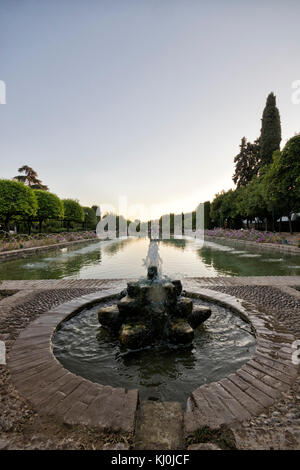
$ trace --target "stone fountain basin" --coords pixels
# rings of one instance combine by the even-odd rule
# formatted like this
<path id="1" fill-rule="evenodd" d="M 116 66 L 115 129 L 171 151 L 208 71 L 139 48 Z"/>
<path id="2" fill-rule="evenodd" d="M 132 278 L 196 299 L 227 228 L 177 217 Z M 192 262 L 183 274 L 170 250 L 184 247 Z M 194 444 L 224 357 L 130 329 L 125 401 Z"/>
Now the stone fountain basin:
<path id="1" fill-rule="evenodd" d="M 138 349 L 162 341 L 176 345 L 193 343 L 194 331 L 211 316 L 211 309 L 207 306 L 194 306 L 191 299 L 182 295 L 182 285 L 180 280 L 172 281 L 168 279 L 151 277 L 151 279 L 142 279 L 138 281 L 128 282 L 124 295 L 116 304 L 100 308 L 98 312 L 99 323 L 113 335 L 118 333 L 120 344 L 129 349 Z"/>

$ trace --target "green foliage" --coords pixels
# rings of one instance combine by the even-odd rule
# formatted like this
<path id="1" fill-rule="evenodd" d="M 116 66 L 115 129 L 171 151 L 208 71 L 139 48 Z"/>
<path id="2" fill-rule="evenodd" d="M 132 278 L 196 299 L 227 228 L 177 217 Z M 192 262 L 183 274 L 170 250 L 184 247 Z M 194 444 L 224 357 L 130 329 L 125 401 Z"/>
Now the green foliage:
<path id="1" fill-rule="evenodd" d="M 286 215 L 290 218 L 292 212 L 299 212 L 300 206 L 300 134 L 288 140 L 282 152 L 278 151 L 273 153 L 273 161 L 264 176 L 263 192 L 265 200 L 269 207 L 276 207 L 280 214 L 280 216 Z"/>
<path id="2" fill-rule="evenodd" d="M 84 211 L 82 207 L 80 205 L 78 201 L 71 199 L 65 199 L 61 202 L 63 202 L 64 210 L 64 219 L 68 222 L 72 221 L 75 222 L 83 222 L 85 217 Z"/>
<path id="3" fill-rule="evenodd" d="M 96 212 L 93 207 L 91 208 L 87 207 L 83 207 L 84 213 L 85 218 L 84 219 L 85 224 L 87 229 L 95 229 L 97 224 L 97 221 Z"/>
<path id="4" fill-rule="evenodd" d="M 43 185 L 40 179 L 38 179 L 38 175 L 37 172 L 30 167 L 26 165 L 25 165 L 18 169 L 18 172 L 22 174 L 14 177 L 14 179 L 27 185 L 34 189 L 48 190 L 47 186 Z"/>
<path id="5" fill-rule="evenodd" d="M 55 219 L 59 219 L 63 218 L 64 214 L 64 207 L 62 201 L 58 197 L 58 196 L 52 193 L 46 191 L 40 190 L 35 190 L 35 194 L 37 198 L 38 206 L 37 213 L 36 215 L 38 220 Z"/>
<path id="6" fill-rule="evenodd" d="M 261 133 L 260 140 L 260 150 L 261 162 L 262 166 L 269 165 L 272 161 L 272 156 L 274 151 L 279 150 L 280 146 L 281 138 L 281 127 L 279 111 L 276 105 L 276 98 L 274 94 L 270 93 L 267 99 L 266 105 L 263 112 L 262 121 Z"/>
<path id="7" fill-rule="evenodd" d="M 216 194 L 214 199 L 211 204 L 210 211 L 210 216 L 215 225 L 223 226 L 222 206 L 225 195 L 226 194 L 224 190 L 220 191 L 222 192 Z"/>
<path id="8" fill-rule="evenodd" d="M 210 214 L 211 218 L 214 223 L 214 226 L 218 226 L 222 227 L 224 226 L 232 228 L 236 228 L 237 225 L 241 225 L 239 221 L 238 223 L 239 215 L 237 195 L 237 192 L 230 189 L 228 192 L 222 191 L 216 195 L 214 199 L 211 204 Z"/>
<path id="9" fill-rule="evenodd" d="M 6 231 L 7 229 L 8 231 L 10 222 L 20 220 L 20 218 L 29 218 L 36 215 L 38 205 L 35 192 L 29 187 L 20 182 L 8 180 L 0 180 L 0 218 L 4 223 Z"/>
<path id="10" fill-rule="evenodd" d="M 258 216 L 261 219 L 268 217 L 269 213 L 268 207 L 265 200 L 264 196 L 263 185 L 263 181 L 262 177 L 255 176 L 249 184 L 241 191 L 239 195 L 238 206 L 239 212 L 248 219 L 253 219 Z"/>
<path id="11" fill-rule="evenodd" d="M 235 166 L 235 172 L 233 176 L 233 180 L 237 187 L 238 188 L 246 186 L 259 171 L 260 161 L 260 151 L 259 140 L 257 140 L 253 143 L 247 142 L 247 140 L 244 136 L 241 141 L 239 154 L 234 158 Z"/>
<path id="12" fill-rule="evenodd" d="M 80 205 L 78 201 L 71 199 L 65 199 L 63 200 L 64 210 L 64 220 L 66 223 L 67 231 L 69 231 L 70 227 L 74 228 L 74 224 L 78 223 L 82 224 L 84 221 L 85 216 L 83 208 Z"/>
<path id="13" fill-rule="evenodd" d="M 210 213 L 212 221 L 212 226 L 217 227 L 217 226 L 221 227 L 234 229 L 238 229 L 242 227 L 242 222 L 243 218 L 247 218 L 246 210 L 243 204 L 244 202 L 244 195 L 246 188 L 242 187 L 235 190 L 230 189 L 228 192 L 223 191 L 217 194 L 215 198 L 211 204 L 211 209 Z"/>

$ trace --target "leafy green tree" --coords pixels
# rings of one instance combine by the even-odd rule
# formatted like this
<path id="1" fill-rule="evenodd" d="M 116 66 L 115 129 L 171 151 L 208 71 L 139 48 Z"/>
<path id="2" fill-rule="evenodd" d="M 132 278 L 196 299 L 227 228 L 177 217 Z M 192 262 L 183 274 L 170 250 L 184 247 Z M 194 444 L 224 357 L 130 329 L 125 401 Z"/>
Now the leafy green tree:
<path id="1" fill-rule="evenodd" d="M 30 167 L 26 165 L 24 165 L 18 169 L 18 172 L 23 174 L 15 176 L 14 179 L 27 185 L 34 189 L 48 190 L 48 188 L 45 184 L 44 186 L 39 178 L 38 180 L 38 176 L 37 172 Z"/>
<path id="2" fill-rule="evenodd" d="M 34 191 L 29 187 L 20 182 L 9 180 L 0 180 L 0 219 L 4 224 L 5 231 L 8 231 L 10 222 L 33 217 L 36 213 L 37 209 L 37 200 Z"/>
<path id="3" fill-rule="evenodd" d="M 259 171 L 260 161 L 260 148 L 258 139 L 253 143 L 247 142 L 246 137 L 243 137 L 241 141 L 239 154 L 234 158 L 235 168 L 235 172 L 233 176 L 233 180 L 237 187 L 238 188 L 246 186 Z"/>
<path id="4" fill-rule="evenodd" d="M 36 217 L 39 223 L 39 232 L 43 231 L 42 230 L 42 225 L 45 220 L 52 219 L 62 219 L 64 215 L 64 207 L 62 201 L 58 197 L 58 196 L 54 194 L 47 191 L 41 190 L 35 190 L 35 194 L 38 202 L 38 207 Z"/>
<path id="5" fill-rule="evenodd" d="M 281 127 L 279 111 L 276 105 L 276 98 L 274 94 L 270 93 L 267 98 L 266 105 L 263 112 L 262 121 L 261 133 L 260 138 L 260 150 L 261 164 L 262 166 L 272 164 L 272 156 L 274 151 L 279 150 L 280 146 L 281 138 Z"/>
<path id="6" fill-rule="evenodd" d="M 236 229 L 241 228 L 242 224 L 242 218 L 239 210 L 238 199 L 238 190 L 234 190 L 230 189 L 230 190 L 226 192 L 222 205 L 222 210 L 224 221 L 225 228 L 229 228 Z"/>
<path id="7" fill-rule="evenodd" d="M 265 200 L 264 193 L 263 177 L 255 176 L 247 186 L 243 190 L 240 194 L 239 201 L 239 211 L 243 216 L 249 220 L 254 220 L 252 219 L 258 218 L 265 222 L 265 231 L 268 227 L 268 221 L 271 216 L 270 210 Z"/>
<path id="8" fill-rule="evenodd" d="M 291 138 L 286 144 L 282 152 L 278 151 L 273 153 L 273 161 L 264 177 L 264 194 L 265 200 L 269 207 L 275 207 L 277 214 L 279 210 L 281 216 L 288 216 L 290 232 L 293 232 L 291 219 L 292 213 L 297 213 L 300 209 L 300 135 Z"/>
<path id="9" fill-rule="evenodd" d="M 78 201 L 71 199 L 65 199 L 61 202 L 63 202 L 64 210 L 64 220 L 66 221 L 67 225 L 67 229 L 69 232 L 71 222 L 83 223 L 85 216 L 83 208 L 80 205 Z"/>
<path id="10" fill-rule="evenodd" d="M 242 226 L 242 215 L 240 211 L 239 197 L 241 188 L 234 190 L 230 189 L 228 192 L 222 191 L 216 195 L 214 200 L 212 201 L 210 214 L 214 226 L 218 226 L 226 228 L 232 228 L 237 229 Z"/>
<path id="11" fill-rule="evenodd" d="M 226 193 L 223 189 L 221 192 L 216 194 L 211 204 L 210 211 L 210 216 L 214 226 L 224 227 L 223 226 L 224 221 L 223 206 L 222 208 Z"/>
<path id="12" fill-rule="evenodd" d="M 84 224 L 86 229 L 90 229 L 95 230 L 97 223 L 96 211 L 94 208 L 95 206 L 91 207 L 93 208 L 87 207 L 83 207 L 85 217 L 84 220 Z"/>

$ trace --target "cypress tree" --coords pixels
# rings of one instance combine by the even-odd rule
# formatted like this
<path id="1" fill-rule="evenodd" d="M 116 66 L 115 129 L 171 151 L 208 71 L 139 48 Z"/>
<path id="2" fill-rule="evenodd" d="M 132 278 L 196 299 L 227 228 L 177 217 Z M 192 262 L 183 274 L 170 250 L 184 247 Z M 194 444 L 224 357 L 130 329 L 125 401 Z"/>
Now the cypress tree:
<path id="1" fill-rule="evenodd" d="M 260 141 L 260 150 L 261 162 L 262 166 L 272 164 L 272 158 L 273 152 L 280 149 L 281 135 L 281 127 L 279 111 L 276 105 L 276 98 L 273 92 L 268 95 L 262 118 L 262 123 Z"/>

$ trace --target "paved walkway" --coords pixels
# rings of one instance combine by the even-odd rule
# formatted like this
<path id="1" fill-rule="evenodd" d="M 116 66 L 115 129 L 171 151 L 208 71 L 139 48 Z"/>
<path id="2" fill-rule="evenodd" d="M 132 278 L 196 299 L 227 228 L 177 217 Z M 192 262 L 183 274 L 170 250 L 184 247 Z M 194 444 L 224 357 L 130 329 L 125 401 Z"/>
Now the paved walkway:
<path id="1" fill-rule="evenodd" d="M 90 288 L 108 289 L 121 284 L 126 286 L 127 279 L 114 279 L 110 280 L 102 279 L 81 279 L 77 280 L 69 279 L 65 280 L 61 279 L 59 280 L 4 280 L 0 285 L 0 290 L 14 290 L 57 289 Z M 300 276 L 254 276 L 250 277 L 210 277 L 184 278 L 183 281 L 184 288 L 191 286 L 198 287 L 203 286 L 270 286 L 281 287 L 300 286 Z"/>

